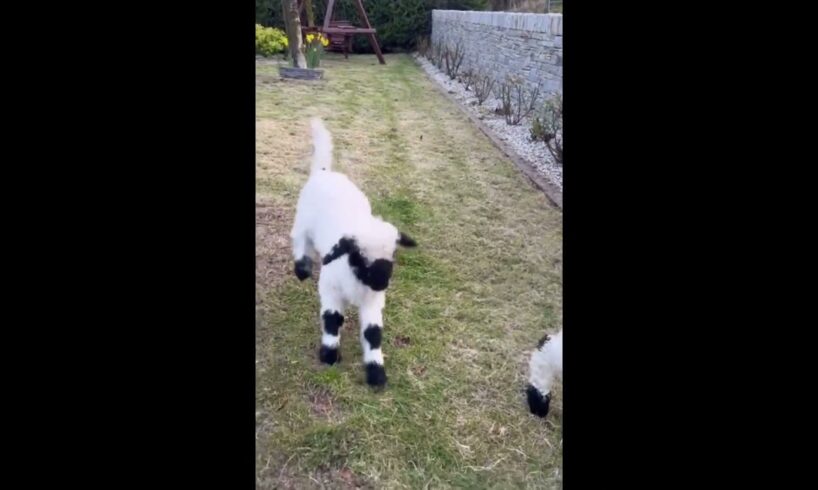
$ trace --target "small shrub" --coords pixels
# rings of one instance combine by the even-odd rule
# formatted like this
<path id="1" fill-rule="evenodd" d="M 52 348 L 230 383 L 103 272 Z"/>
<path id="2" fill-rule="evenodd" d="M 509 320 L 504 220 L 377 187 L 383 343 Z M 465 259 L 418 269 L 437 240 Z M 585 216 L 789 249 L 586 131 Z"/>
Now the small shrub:
<path id="1" fill-rule="evenodd" d="M 427 58 L 433 65 L 437 66 L 438 62 L 437 61 L 440 54 L 440 47 L 438 43 L 430 42 L 429 48 L 427 52 Z"/>
<path id="2" fill-rule="evenodd" d="M 271 56 L 275 54 L 284 52 L 288 46 L 288 40 L 286 34 L 281 29 L 264 27 L 256 23 L 255 42 L 255 53 L 267 57 Z"/>
<path id="3" fill-rule="evenodd" d="M 447 46 L 444 52 L 445 70 L 450 79 L 454 80 L 456 78 L 465 55 L 465 50 L 461 41 L 455 43 L 454 47 Z"/>
<path id="4" fill-rule="evenodd" d="M 532 122 L 532 126 L 530 130 L 530 141 L 545 141 L 552 137 L 553 133 L 548 132 L 545 127 L 544 121 L 542 121 L 540 117 L 535 117 Z"/>
<path id="5" fill-rule="evenodd" d="M 543 108 L 538 116 L 534 118 L 531 130 L 531 137 L 532 141 L 543 141 L 550 153 L 559 164 L 563 164 L 562 129 L 562 94 L 559 93 L 547 100 Z"/>
<path id="6" fill-rule="evenodd" d="M 438 47 L 435 60 L 435 63 L 438 69 L 443 70 L 445 61 L 448 57 L 448 46 L 443 44 L 439 44 Z"/>
<path id="7" fill-rule="evenodd" d="M 534 89 L 529 89 L 519 77 L 509 77 L 506 81 L 500 84 L 497 91 L 496 96 L 500 100 L 501 105 L 497 110 L 498 113 L 504 116 L 508 125 L 519 125 L 522 120 L 534 111 L 540 97 L 541 85 L 539 85 Z"/>
<path id="8" fill-rule="evenodd" d="M 428 58 L 430 49 L 430 40 L 428 36 L 420 36 L 417 40 L 416 45 L 418 53 L 422 56 Z"/>
<path id="9" fill-rule="evenodd" d="M 490 75 L 482 74 L 477 74 L 473 76 L 473 81 L 474 93 L 478 100 L 478 105 L 482 105 L 492 92 L 492 90 L 495 84 L 495 80 Z"/>
<path id="10" fill-rule="evenodd" d="M 466 91 L 470 91 L 473 85 L 475 76 L 474 72 L 471 70 L 465 70 L 460 74 L 459 81 L 463 84 Z"/>

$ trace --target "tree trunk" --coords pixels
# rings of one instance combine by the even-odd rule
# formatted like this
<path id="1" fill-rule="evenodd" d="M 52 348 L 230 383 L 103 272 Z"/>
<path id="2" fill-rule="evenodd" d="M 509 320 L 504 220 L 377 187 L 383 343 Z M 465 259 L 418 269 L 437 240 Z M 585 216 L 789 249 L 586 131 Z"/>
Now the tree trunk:
<path id="1" fill-rule="evenodd" d="M 307 25 L 310 27 L 314 27 L 314 13 L 313 9 L 312 0 L 304 0 L 304 2 L 306 9 L 307 21 Z"/>
<path id="2" fill-rule="evenodd" d="M 304 55 L 302 37 L 301 26 L 298 8 L 297 0 L 283 0 L 282 5 L 287 36 L 290 54 L 293 62 L 293 66 L 297 68 L 307 68 L 306 60 Z"/>
<path id="3" fill-rule="evenodd" d="M 287 20 L 287 10 L 286 1 L 281 1 L 282 15 L 282 20 L 284 20 L 284 27 L 285 35 L 288 41 L 288 45 L 287 49 L 285 49 L 283 57 L 284 57 L 284 60 L 287 60 L 290 54 L 289 41 L 289 26 Z"/>

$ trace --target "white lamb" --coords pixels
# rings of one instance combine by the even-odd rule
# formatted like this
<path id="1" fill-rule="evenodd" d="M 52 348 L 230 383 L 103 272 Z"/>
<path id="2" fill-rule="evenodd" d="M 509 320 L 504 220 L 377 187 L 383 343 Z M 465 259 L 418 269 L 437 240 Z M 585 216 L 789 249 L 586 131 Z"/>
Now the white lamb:
<path id="1" fill-rule="evenodd" d="M 381 347 L 385 294 L 392 272 L 397 246 L 414 247 L 416 243 L 392 225 L 373 215 L 368 199 L 345 175 L 331 171 L 332 157 L 332 137 L 320 119 L 314 118 L 311 122 L 314 151 L 310 177 L 301 191 L 291 235 L 296 276 L 302 281 L 312 275 L 313 257 L 321 257 L 322 266 L 318 283 L 323 331 L 319 355 L 320 361 L 331 365 L 340 360 L 340 329 L 344 320 L 344 311 L 350 304 L 359 308 L 361 339 L 367 384 L 377 387 L 384 386 L 387 381 Z"/>
<path id="2" fill-rule="evenodd" d="M 554 380 L 562 377 L 562 329 L 551 338 L 547 335 L 540 340 L 537 350 L 531 355 L 529 366 L 529 383 L 527 387 L 527 394 L 528 402 L 531 413 L 543 418 L 548 414 L 551 397 L 551 387 Z"/>

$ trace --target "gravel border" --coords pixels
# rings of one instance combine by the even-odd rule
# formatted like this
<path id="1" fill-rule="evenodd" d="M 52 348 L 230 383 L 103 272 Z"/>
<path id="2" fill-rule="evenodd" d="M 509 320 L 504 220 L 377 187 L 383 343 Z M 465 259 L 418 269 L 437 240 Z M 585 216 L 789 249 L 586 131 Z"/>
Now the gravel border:
<path id="1" fill-rule="evenodd" d="M 456 80 L 452 80 L 435 66 L 426 58 L 415 52 L 412 56 L 430 78 L 453 100 L 467 113 L 474 122 L 480 121 L 484 127 L 488 127 L 491 134 L 487 133 L 493 141 L 498 140 L 504 143 L 507 148 L 500 148 L 506 153 L 510 150 L 528 166 L 534 169 L 547 180 L 551 187 L 559 193 L 559 205 L 561 209 L 562 177 L 563 167 L 555 162 L 552 156 L 543 143 L 530 141 L 531 118 L 526 118 L 519 126 L 511 126 L 506 123 L 503 117 L 495 114 L 493 108 L 499 107 L 500 103 L 492 94 L 481 106 L 477 106 L 477 100 L 472 91 L 467 91 L 462 83 Z"/>

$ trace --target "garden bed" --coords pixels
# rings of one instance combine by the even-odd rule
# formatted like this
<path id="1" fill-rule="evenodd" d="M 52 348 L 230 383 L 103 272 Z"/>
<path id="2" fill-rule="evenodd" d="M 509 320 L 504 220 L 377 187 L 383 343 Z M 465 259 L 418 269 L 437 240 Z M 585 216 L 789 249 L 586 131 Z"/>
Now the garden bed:
<path id="1" fill-rule="evenodd" d="M 562 178 L 563 166 L 555 161 L 543 142 L 530 140 L 531 117 L 524 118 L 520 125 L 513 126 L 506 123 L 503 116 L 497 115 L 493 110 L 502 104 L 493 94 L 488 97 L 481 106 L 477 104 L 477 98 L 472 90 L 466 90 L 464 84 L 457 80 L 452 80 L 425 57 L 415 53 L 414 58 L 431 79 L 446 90 L 453 100 L 457 102 L 470 114 L 478 119 L 493 132 L 496 138 L 504 143 L 521 159 L 527 163 L 550 182 L 561 194 L 563 186 Z"/>

